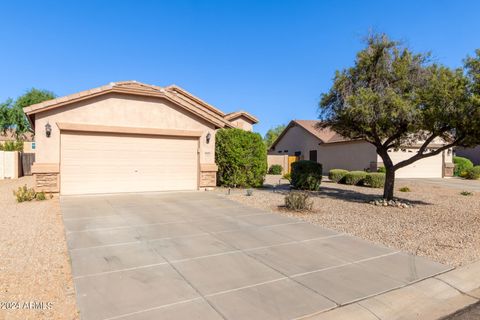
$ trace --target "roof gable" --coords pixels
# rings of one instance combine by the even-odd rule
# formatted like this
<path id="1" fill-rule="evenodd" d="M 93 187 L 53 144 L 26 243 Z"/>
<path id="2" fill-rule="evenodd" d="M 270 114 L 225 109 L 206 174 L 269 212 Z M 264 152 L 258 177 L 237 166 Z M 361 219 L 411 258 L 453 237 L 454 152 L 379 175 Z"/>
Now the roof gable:
<path id="1" fill-rule="evenodd" d="M 270 148 L 273 149 L 276 145 L 280 141 L 290 128 L 295 127 L 300 127 L 308 134 L 319 140 L 320 143 L 330 143 L 346 141 L 351 141 L 351 139 L 344 137 L 333 130 L 329 128 L 320 128 L 319 125 L 322 121 L 314 120 L 292 120 L 288 125 L 282 132 L 275 141 Z"/>
<path id="2" fill-rule="evenodd" d="M 34 114 L 52 109 L 59 108 L 76 102 L 111 93 L 115 93 L 135 95 L 163 98 L 175 104 L 220 128 L 225 127 L 233 127 L 233 125 L 221 115 L 218 114 L 219 110 L 215 109 L 217 112 L 212 111 L 212 106 L 207 107 L 205 102 L 200 103 L 192 99 L 186 98 L 186 91 L 182 89 L 183 93 L 179 95 L 172 89 L 166 89 L 158 86 L 150 85 L 134 81 L 125 81 L 121 82 L 113 82 L 107 85 L 66 96 L 38 103 L 24 108 L 24 111 L 33 127 L 34 124 L 32 117 Z"/>
<path id="3" fill-rule="evenodd" d="M 225 119 L 232 121 L 234 120 L 242 117 L 248 120 L 250 123 L 255 124 L 259 122 L 259 120 L 254 116 L 245 111 L 241 110 L 242 111 L 233 112 L 225 115 Z"/>

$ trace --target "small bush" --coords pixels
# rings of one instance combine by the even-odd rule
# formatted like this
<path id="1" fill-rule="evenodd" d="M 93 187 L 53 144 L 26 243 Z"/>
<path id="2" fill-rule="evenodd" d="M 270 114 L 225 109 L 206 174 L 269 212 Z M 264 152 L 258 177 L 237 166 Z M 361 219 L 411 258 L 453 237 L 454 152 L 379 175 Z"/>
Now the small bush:
<path id="1" fill-rule="evenodd" d="M 398 190 L 401 192 L 410 192 L 411 191 L 410 188 L 405 186 L 406 187 L 402 187 Z"/>
<path id="2" fill-rule="evenodd" d="M 291 192 L 285 196 L 285 207 L 290 210 L 295 211 L 300 211 L 311 210 L 313 205 L 313 201 L 309 197 L 308 193 L 302 192 Z"/>
<path id="3" fill-rule="evenodd" d="M 278 175 L 282 174 L 282 171 L 283 169 L 281 165 L 276 164 L 271 166 L 270 167 L 268 171 L 268 174 Z"/>
<path id="4" fill-rule="evenodd" d="M 291 181 L 291 173 L 288 173 L 288 172 L 284 174 L 283 177 L 285 179 L 289 181 Z"/>
<path id="5" fill-rule="evenodd" d="M 460 195 L 467 196 L 471 196 L 474 194 L 471 192 L 467 191 L 464 191 L 460 192 Z"/>
<path id="6" fill-rule="evenodd" d="M 39 192 L 35 194 L 35 198 L 37 201 L 41 201 L 46 200 L 46 196 L 44 192 Z"/>
<path id="7" fill-rule="evenodd" d="M 23 145 L 24 147 L 23 141 L 5 141 L 4 143 L 0 143 L 0 150 L 3 151 L 23 151 Z"/>
<path id="8" fill-rule="evenodd" d="M 295 189 L 304 190 L 311 190 L 316 191 L 320 189 L 320 187 L 322 176 L 322 165 L 316 162 L 307 160 L 301 160 L 293 163 L 292 162 L 291 183 Z"/>
<path id="9" fill-rule="evenodd" d="M 23 185 L 25 186 L 20 187 L 16 190 L 17 191 L 13 190 L 13 194 L 16 198 L 17 202 L 22 202 L 35 200 L 40 201 L 46 200 L 47 198 L 46 194 L 43 192 L 35 192 L 34 188 L 28 188 L 27 185 Z M 50 194 L 49 198 L 52 199 L 54 195 Z"/>
<path id="10" fill-rule="evenodd" d="M 329 179 L 337 183 L 341 182 L 344 178 L 345 176 L 348 172 L 348 170 L 338 169 L 333 169 L 329 171 Z"/>
<path id="11" fill-rule="evenodd" d="M 382 173 L 386 173 L 386 168 L 384 166 L 380 166 L 382 167 L 377 168 L 377 172 Z"/>
<path id="12" fill-rule="evenodd" d="M 465 176 L 466 179 L 475 180 L 480 179 L 480 166 L 477 166 L 467 169 Z"/>
<path id="13" fill-rule="evenodd" d="M 25 185 L 23 186 L 18 188 L 16 192 L 14 189 L 13 193 L 16 198 L 17 202 L 31 201 L 31 200 L 35 199 L 36 195 L 34 189 L 32 188 L 27 188 L 27 186 Z"/>
<path id="14" fill-rule="evenodd" d="M 344 179 L 344 183 L 350 185 L 363 185 L 365 179 L 367 175 L 367 173 L 363 171 L 351 171 L 346 174 Z"/>
<path id="15" fill-rule="evenodd" d="M 383 188 L 385 184 L 385 173 L 377 172 L 375 173 L 368 173 L 365 178 L 364 183 L 366 185 L 373 188 Z"/>
<path id="16" fill-rule="evenodd" d="M 221 129 L 217 131 L 215 138 L 215 161 L 218 166 L 217 177 L 217 182 L 219 186 L 238 187 L 258 187 L 262 186 L 267 169 L 267 153 L 265 145 L 260 134 L 233 128 Z"/>
<path id="17" fill-rule="evenodd" d="M 454 175 L 456 176 L 465 177 L 468 169 L 473 168 L 473 164 L 469 159 L 462 157 L 453 157 L 453 161 L 455 166 L 454 171 Z"/>

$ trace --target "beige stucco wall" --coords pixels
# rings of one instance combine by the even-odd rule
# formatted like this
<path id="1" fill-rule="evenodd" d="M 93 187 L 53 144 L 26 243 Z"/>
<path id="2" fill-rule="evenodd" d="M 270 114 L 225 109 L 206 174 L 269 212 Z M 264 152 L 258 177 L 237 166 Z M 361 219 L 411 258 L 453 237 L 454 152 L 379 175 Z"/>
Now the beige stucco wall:
<path id="1" fill-rule="evenodd" d="M 322 163 L 324 174 L 327 174 L 329 170 L 334 169 L 357 170 L 362 170 L 370 168 L 371 162 L 375 162 L 377 158 L 376 149 L 372 144 L 362 141 L 353 141 L 351 142 L 345 142 L 326 144 L 322 144 L 319 149 L 317 157 L 318 162 Z"/>
<path id="2" fill-rule="evenodd" d="M 32 148 L 34 142 L 24 142 L 23 152 L 28 153 L 35 153 L 36 151 L 37 150 Z"/>
<path id="3" fill-rule="evenodd" d="M 308 160 L 310 150 L 318 150 L 319 144 L 319 140 L 302 128 L 297 126 L 293 126 L 283 136 L 280 141 L 276 145 L 274 150 L 269 152 L 269 154 L 276 155 L 293 155 L 297 152 L 301 151 L 300 159 L 304 159 Z"/>
<path id="4" fill-rule="evenodd" d="M 253 125 L 250 120 L 249 120 L 243 116 L 240 116 L 240 117 L 232 119 L 229 121 L 237 128 L 242 129 L 246 131 L 252 131 L 253 129 Z"/>
<path id="5" fill-rule="evenodd" d="M 317 150 L 317 161 L 323 165 L 323 171 L 326 175 L 329 170 L 336 168 L 350 170 L 362 170 L 370 167 L 370 162 L 375 162 L 377 158 L 375 148 L 369 143 L 361 141 L 342 143 L 320 144 L 320 140 L 315 137 L 304 129 L 295 125 L 287 131 L 275 147 L 275 150 L 268 152 L 272 155 L 285 155 L 283 154 L 293 155 L 299 151 L 301 152 L 300 159 L 308 160 L 310 150 Z M 284 152 L 286 150 L 289 152 Z"/>
<path id="6" fill-rule="evenodd" d="M 282 166 L 282 174 L 284 174 L 287 172 L 288 166 L 288 155 L 280 155 L 271 154 L 267 155 L 267 160 L 268 168 L 269 168 L 273 165 L 278 165 Z"/>
<path id="7" fill-rule="evenodd" d="M 36 114 L 35 121 L 36 147 L 36 163 L 60 163 L 60 132 L 56 122 L 63 122 L 89 124 L 108 126 L 140 127 L 182 130 L 199 130 L 203 132 L 200 138 L 200 163 L 215 163 L 215 126 L 163 99 L 115 94 L 108 94 L 60 108 L 50 110 Z M 51 137 L 47 138 L 45 134 L 45 124 L 51 123 L 52 129 Z M 209 132 L 211 133 L 211 139 L 208 145 L 204 136 Z"/>

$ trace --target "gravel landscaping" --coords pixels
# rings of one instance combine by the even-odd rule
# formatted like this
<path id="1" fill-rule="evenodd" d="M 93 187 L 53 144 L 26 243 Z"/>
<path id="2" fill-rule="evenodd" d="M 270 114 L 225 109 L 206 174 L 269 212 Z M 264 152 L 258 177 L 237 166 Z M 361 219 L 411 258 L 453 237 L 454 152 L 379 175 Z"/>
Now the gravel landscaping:
<path id="1" fill-rule="evenodd" d="M 294 216 L 309 222 L 340 231 L 431 259 L 454 267 L 467 264 L 480 259 L 480 192 L 473 191 L 471 195 L 461 195 L 460 190 L 416 181 L 397 182 L 395 195 L 403 201 L 412 204 L 412 208 L 387 207 L 373 205 L 367 202 L 380 197 L 383 190 L 364 187 L 342 185 L 331 182 L 322 182 L 321 191 L 312 193 L 313 207 L 312 212 L 288 212 L 283 207 L 285 193 L 290 192 L 283 187 L 278 187 L 275 193 L 270 189 L 256 189 L 251 196 L 247 196 L 245 190 L 235 190 L 227 197 L 247 205 L 289 216 Z M 412 192 L 401 192 L 397 189 L 407 185 Z M 228 194 L 226 189 L 218 189 L 219 194 Z M 269 177 L 270 181 L 278 182 L 278 178 Z"/>
<path id="2" fill-rule="evenodd" d="M 12 190 L 24 185 L 33 185 L 33 177 L 24 177 L 17 180 L 0 180 L 0 258 L 0 301 L 2 305 L 0 309 L 0 319 L 79 319 L 67 251 L 63 223 L 61 218 L 59 203 L 57 198 L 41 201 L 16 203 Z"/>

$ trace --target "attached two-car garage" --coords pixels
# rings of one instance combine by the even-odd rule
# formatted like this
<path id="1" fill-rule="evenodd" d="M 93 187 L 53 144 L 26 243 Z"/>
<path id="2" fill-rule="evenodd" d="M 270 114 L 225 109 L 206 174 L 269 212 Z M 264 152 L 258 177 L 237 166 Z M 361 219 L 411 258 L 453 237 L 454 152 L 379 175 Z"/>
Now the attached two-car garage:
<path id="1" fill-rule="evenodd" d="M 80 132 L 66 131 L 61 133 L 61 158 L 60 162 L 61 182 L 61 193 L 65 195 L 126 192 L 140 192 L 174 190 L 196 190 L 198 186 L 198 159 L 199 137 L 178 137 L 105 133 L 93 132 Z"/>
<path id="2" fill-rule="evenodd" d="M 443 176 L 444 156 L 442 152 L 440 154 L 430 157 L 425 158 L 417 161 L 405 167 L 398 169 L 396 173 L 396 178 L 442 178 Z M 394 164 L 404 160 L 408 159 L 414 155 L 418 151 L 415 149 L 404 149 L 402 150 L 396 150 L 398 151 L 391 150 L 389 154 Z"/>
<path id="3" fill-rule="evenodd" d="M 23 109 L 34 129 L 37 148 L 36 161 L 32 167 L 37 191 L 58 192 L 63 195 L 192 190 L 208 189 L 216 186 L 215 141 L 216 131 L 221 128 L 234 128 L 233 123 L 226 119 L 226 114 L 180 88 L 176 86 L 160 87 L 130 81 L 116 83 L 36 104 Z"/>

